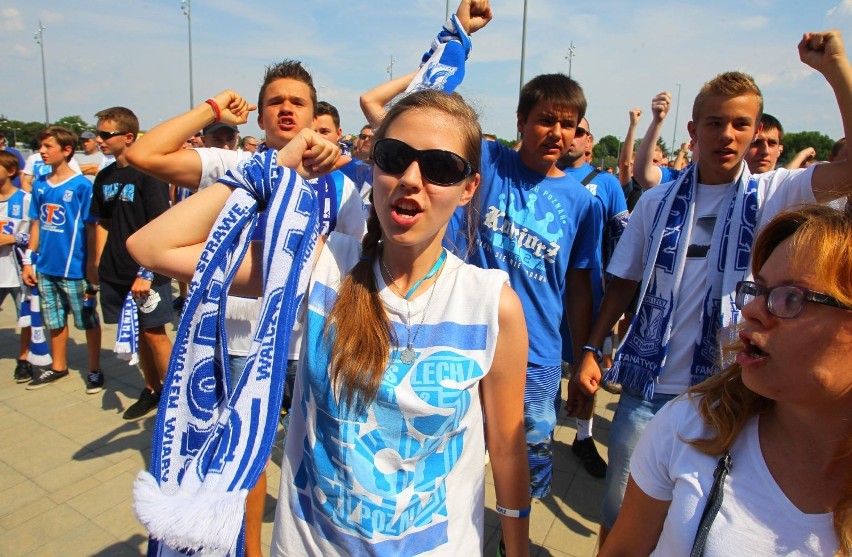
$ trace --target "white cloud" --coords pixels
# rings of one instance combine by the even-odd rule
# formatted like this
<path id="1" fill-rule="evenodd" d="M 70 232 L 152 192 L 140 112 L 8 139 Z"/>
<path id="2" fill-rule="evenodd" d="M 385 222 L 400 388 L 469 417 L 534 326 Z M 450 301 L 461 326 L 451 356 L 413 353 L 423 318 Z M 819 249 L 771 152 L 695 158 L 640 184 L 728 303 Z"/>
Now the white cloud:
<path id="1" fill-rule="evenodd" d="M 3 8 L 0 12 L 0 31 L 9 32 L 19 31 L 24 29 L 24 24 L 19 11 L 14 8 Z"/>

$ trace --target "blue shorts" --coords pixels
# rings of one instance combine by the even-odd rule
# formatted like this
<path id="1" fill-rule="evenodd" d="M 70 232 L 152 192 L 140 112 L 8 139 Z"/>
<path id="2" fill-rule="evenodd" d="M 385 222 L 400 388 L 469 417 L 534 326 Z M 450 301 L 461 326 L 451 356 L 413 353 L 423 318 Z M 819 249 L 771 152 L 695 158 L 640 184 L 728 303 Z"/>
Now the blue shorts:
<path id="1" fill-rule="evenodd" d="M 67 314 L 71 313 L 74 317 L 75 327 L 79 330 L 90 330 L 100 326 L 98 315 L 94 308 L 84 308 L 83 303 L 85 295 L 86 283 L 85 279 L 71 279 L 47 275 L 37 272 L 37 280 L 40 297 L 40 308 L 44 325 L 48 329 L 52 330 L 64 328 L 67 323 Z"/>
<path id="2" fill-rule="evenodd" d="M 623 387 L 610 429 L 608 447 L 608 463 L 601 514 L 601 523 L 604 528 L 611 530 L 620 511 L 629 475 L 631 457 L 640 437 L 655 414 L 668 402 L 678 396 L 669 394 L 655 394 L 650 401 L 645 401 L 640 394 Z"/>
<path id="3" fill-rule="evenodd" d="M 544 366 L 528 363 L 526 384 L 524 396 L 524 414 L 527 448 L 530 469 L 531 497 L 536 498 L 544 497 L 550 493 L 553 470 L 552 438 L 557 419 L 557 406 L 554 402 L 559 393 L 562 375 L 561 366 Z"/>

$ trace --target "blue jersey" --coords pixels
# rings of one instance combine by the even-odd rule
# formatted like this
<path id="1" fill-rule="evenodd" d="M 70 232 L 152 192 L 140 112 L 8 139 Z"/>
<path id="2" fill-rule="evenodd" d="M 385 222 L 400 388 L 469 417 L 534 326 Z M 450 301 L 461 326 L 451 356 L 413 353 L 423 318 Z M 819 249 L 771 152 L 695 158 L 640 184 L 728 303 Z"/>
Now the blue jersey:
<path id="1" fill-rule="evenodd" d="M 470 262 L 480 267 L 501 269 L 509 273 L 510 283 L 522 302 L 530 340 L 528 362 L 546 366 L 561 365 L 561 338 L 559 328 L 563 313 L 563 300 L 572 293 L 566 291 L 566 272 L 575 269 L 594 269 L 597 260 L 602 227 L 601 213 L 593 196 L 576 180 L 570 176 L 548 177 L 536 173 L 521 162 L 518 153 L 495 142 L 482 141 L 482 150 L 479 219 L 476 240 L 470 251 Z M 462 258 L 468 253 L 466 214 L 464 206 L 455 214 L 448 228 L 445 244 Z"/>
<path id="2" fill-rule="evenodd" d="M 659 166 L 661 173 L 661 177 L 660 184 L 665 183 L 673 181 L 678 179 L 683 172 L 683 170 L 679 170 L 673 169 L 667 167 Z"/>
<path id="3" fill-rule="evenodd" d="M 605 284 L 604 273 L 617 243 L 627 225 L 629 215 L 626 202 L 621 185 L 617 178 L 607 172 L 598 172 L 585 187 L 598 201 L 597 205 L 602 217 L 602 240 L 597 262 L 592 274 L 594 301 L 593 309 L 596 315 L 603 297 Z M 570 336 L 567 322 L 564 318 L 561 327 L 563 342 L 563 360 L 573 362 Z M 565 168 L 564 172 L 582 183 L 594 169 L 592 165 L 585 163 L 577 168 Z"/>
<path id="4" fill-rule="evenodd" d="M 75 279 L 85 279 L 87 249 L 85 223 L 93 221 L 89 214 L 92 200 L 92 184 L 82 174 L 77 174 L 57 185 L 49 184 L 47 176 L 38 176 L 34 182 L 30 210 L 30 218 L 39 221 L 38 272 L 54 276 Z"/>

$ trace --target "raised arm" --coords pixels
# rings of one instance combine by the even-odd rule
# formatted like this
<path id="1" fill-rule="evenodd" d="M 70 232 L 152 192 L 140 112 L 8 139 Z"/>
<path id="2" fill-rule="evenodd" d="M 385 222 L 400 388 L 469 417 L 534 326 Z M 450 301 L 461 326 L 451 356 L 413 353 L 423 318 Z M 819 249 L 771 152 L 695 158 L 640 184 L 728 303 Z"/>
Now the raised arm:
<path id="1" fill-rule="evenodd" d="M 633 159 L 633 148 L 635 141 L 636 129 L 642 113 L 641 109 L 634 108 L 629 111 L 629 125 L 625 139 L 619 157 L 618 167 L 619 175 L 619 180 L 622 186 L 626 186 L 632 177 L 632 172 L 630 166 Z"/>
<path id="2" fill-rule="evenodd" d="M 800 60 L 821 73 L 834 91 L 841 117 L 845 137 L 852 135 L 852 69 L 848 60 L 840 31 L 833 30 L 817 33 L 806 33 L 798 46 Z M 852 159 L 847 159 L 819 165 L 813 170 L 812 187 L 816 200 L 821 203 L 852 194 Z"/>
<path id="3" fill-rule="evenodd" d="M 783 168 L 792 170 L 801 168 L 804 162 L 812 158 L 816 157 L 816 150 L 812 147 L 806 147 L 798 152 Z"/>
<path id="4" fill-rule="evenodd" d="M 187 112 L 160 124 L 145 134 L 127 152 L 127 160 L 134 166 L 149 175 L 173 184 L 197 190 L 201 177 L 201 159 L 194 150 L 181 148 L 186 140 L 199 130 L 208 125 L 217 121 L 217 107 L 218 109 L 218 120 L 236 126 L 246 123 L 248 116 L 256 108 L 239 95 L 229 90 L 215 96 L 212 103 L 204 102 Z"/>
<path id="5" fill-rule="evenodd" d="M 139 264 L 153 271 L 187 282 L 191 280 L 208 235 L 234 188 L 221 183 L 216 183 L 173 207 L 133 234 L 127 241 L 128 251 Z M 309 179 L 329 173 L 339 160 L 339 148 L 308 128 L 300 131 L 278 154 L 277 162 L 281 166 L 293 169 L 303 178 Z M 262 295 L 261 282 L 261 258 L 258 244 L 254 242 L 234 278 L 230 292 L 238 295 L 257 296 Z"/>
<path id="6" fill-rule="evenodd" d="M 687 166 L 686 160 L 686 155 L 689 149 L 689 143 L 683 142 L 677 154 L 673 167 L 676 170 L 681 170 Z"/>
<path id="7" fill-rule="evenodd" d="M 378 128 L 386 113 L 385 106 L 398 95 L 403 92 L 418 72 L 417 69 L 405 75 L 379 84 L 372 89 L 364 93 L 360 97 L 360 105 L 369 125 L 374 129 Z"/>
<path id="8" fill-rule="evenodd" d="M 662 171 L 653 164 L 653 154 L 661 133 L 663 122 L 671 105 L 671 96 L 669 92 L 661 92 L 652 99 L 652 120 L 647 131 L 640 144 L 635 158 L 633 175 L 636 180 L 644 189 L 648 189 L 659 184 L 662 178 Z"/>
<path id="9" fill-rule="evenodd" d="M 523 396 L 525 385 L 528 348 L 528 338 L 522 306 L 517 294 L 506 284 L 501 294 L 499 304 L 499 330 L 496 349 L 491 369 L 482 381 L 482 392 L 486 424 L 486 434 L 496 494 L 497 503 L 504 508 L 515 510 L 527 509 L 530 505 L 529 472 L 524 425 Z M 500 516 L 501 523 L 507 555 L 529 556 L 529 518 L 515 518 Z"/>

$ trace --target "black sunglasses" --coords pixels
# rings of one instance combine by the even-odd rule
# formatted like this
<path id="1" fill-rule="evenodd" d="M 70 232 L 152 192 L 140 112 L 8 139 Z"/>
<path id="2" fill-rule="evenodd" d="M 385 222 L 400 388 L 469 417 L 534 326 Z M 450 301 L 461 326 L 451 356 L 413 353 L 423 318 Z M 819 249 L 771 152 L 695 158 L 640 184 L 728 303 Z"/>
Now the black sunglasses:
<path id="1" fill-rule="evenodd" d="M 372 138 L 372 135 L 362 133 L 357 137 L 361 140 L 365 140 L 369 138 Z"/>
<path id="2" fill-rule="evenodd" d="M 116 136 L 125 135 L 125 132 L 114 131 L 110 132 L 108 131 L 95 131 L 96 135 L 101 139 L 105 141 L 111 138 Z"/>
<path id="3" fill-rule="evenodd" d="M 582 127 L 578 126 L 577 125 L 575 132 L 575 136 L 578 137 L 583 137 L 587 135 L 589 131 Z"/>
<path id="4" fill-rule="evenodd" d="M 374 143 L 372 157 L 375 163 L 381 170 L 390 174 L 402 174 L 416 159 L 423 177 L 430 182 L 437 185 L 447 186 L 455 184 L 472 174 L 473 170 L 469 162 L 460 156 L 450 151 L 436 149 L 418 150 L 399 140 L 388 138 L 383 138 Z"/>

